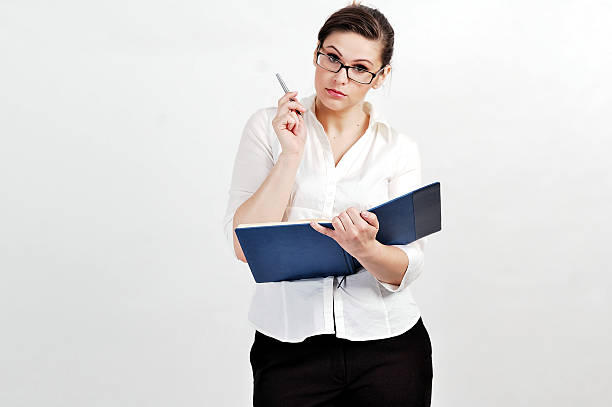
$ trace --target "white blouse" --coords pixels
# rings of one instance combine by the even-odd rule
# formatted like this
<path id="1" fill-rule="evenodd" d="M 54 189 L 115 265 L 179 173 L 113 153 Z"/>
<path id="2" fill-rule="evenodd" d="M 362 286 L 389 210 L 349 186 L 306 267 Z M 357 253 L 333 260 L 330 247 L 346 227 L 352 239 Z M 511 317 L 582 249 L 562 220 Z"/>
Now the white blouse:
<path id="1" fill-rule="evenodd" d="M 415 325 L 421 315 L 408 286 L 422 273 L 424 263 L 424 248 L 428 238 L 424 237 L 409 244 L 395 246 L 403 250 L 409 258 L 409 264 L 399 286 L 379 281 L 363 267 L 356 273 L 347 276 L 338 288 L 340 278 L 333 276 L 281 282 L 258 283 L 251 299 L 248 319 L 254 328 L 267 335 L 285 342 L 300 342 L 310 336 L 332 332 L 338 337 L 358 341 L 387 338 L 402 334 Z M 315 93 L 299 101 L 309 110 L 303 114 L 308 131 L 303 155 L 282 221 L 316 218 L 331 219 L 350 206 L 365 210 L 421 187 L 421 166 L 418 146 L 411 137 L 392 128 L 369 101 L 364 101 L 364 110 L 370 114 L 368 130 L 347 150 L 336 167 L 331 146 L 323 127 L 314 114 Z M 270 123 L 278 110 L 275 106 L 256 110 L 246 122 L 235 159 L 226 213 L 222 223 L 233 258 L 249 271 L 248 266 L 236 257 L 233 244 L 233 217 L 236 209 L 258 189 L 274 166 L 281 151 L 281 145 Z"/>

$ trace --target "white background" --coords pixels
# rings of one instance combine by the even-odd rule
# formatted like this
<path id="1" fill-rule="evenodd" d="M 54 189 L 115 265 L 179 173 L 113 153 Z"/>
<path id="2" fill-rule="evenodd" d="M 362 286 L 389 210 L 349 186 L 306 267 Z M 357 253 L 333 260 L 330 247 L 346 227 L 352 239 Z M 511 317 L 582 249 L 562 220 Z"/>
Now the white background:
<path id="1" fill-rule="evenodd" d="M 254 333 L 246 318 L 254 283 L 249 271 L 233 261 L 221 227 L 236 149 L 246 119 L 259 107 L 275 106 L 282 93 L 274 74 L 279 71 L 290 88 L 305 96 L 314 91 L 312 57 L 319 28 L 346 1 L 173 1 L 115 0 L 101 2 L 0 0 L 0 404 L 4 406 L 245 406 L 251 404 L 252 380 L 248 356 Z M 376 1 L 397 32 L 391 81 L 367 97 L 378 104 L 394 127 L 415 137 L 421 149 L 424 183 L 442 182 L 443 230 L 430 238 L 424 274 L 411 286 L 434 344 L 433 406 L 608 406 L 612 401 L 610 344 L 612 340 L 610 253 L 611 147 L 612 73 L 612 5 L 610 1 L 493 0 L 431 1 Z"/>

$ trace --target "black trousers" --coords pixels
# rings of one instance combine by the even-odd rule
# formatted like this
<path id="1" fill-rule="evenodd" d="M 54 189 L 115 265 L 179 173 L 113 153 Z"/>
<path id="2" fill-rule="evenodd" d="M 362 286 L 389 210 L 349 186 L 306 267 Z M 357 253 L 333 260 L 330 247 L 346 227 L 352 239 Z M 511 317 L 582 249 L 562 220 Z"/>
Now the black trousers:
<path id="1" fill-rule="evenodd" d="M 335 334 L 323 334 L 310 337 L 299 343 L 282 342 L 256 331 L 250 354 L 250 360 L 253 372 L 254 384 L 253 406 L 323 407 L 362 406 L 391 407 L 395 406 L 410 407 L 430 406 L 433 374 L 430 337 L 420 318 L 416 325 L 404 333 L 396 337 L 367 341 L 352 341 L 336 337 Z"/>

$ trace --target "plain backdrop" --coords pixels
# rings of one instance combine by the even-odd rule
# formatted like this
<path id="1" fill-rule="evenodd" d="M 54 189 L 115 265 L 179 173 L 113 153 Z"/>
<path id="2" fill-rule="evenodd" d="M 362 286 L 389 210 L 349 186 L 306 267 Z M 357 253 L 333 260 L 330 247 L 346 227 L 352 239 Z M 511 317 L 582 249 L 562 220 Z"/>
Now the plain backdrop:
<path id="1" fill-rule="evenodd" d="M 235 154 L 246 119 L 258 108 L 275 105 L 283 94 L 274 74 L 279 71 L 289 86 L 303 96 L 314 92 L 312 57 L 318 31 L 329 15 L 348 2 L 335 0 L 299 2 L 265 1 L 110 0 L 105 2 L 4 0 L 0 1 L 0 406 L 246 406 L 251 404 L 252 375 L 248 357 L 254 332 L 246 317 L 255 284 L 247 268 L 235 262 L 221 230 Z M 412 136 L 422 149 L 423 183 L 442 182 L 443 230 L 430 238 L 423 275 L 411 287 L 433 342 L 433 406 L 608 406 L 612 401 L 610 234 L 612 103 L 611 2 L 548 0 L 424 0 L 363 3 L 380 8 L 396 31 L 392 76 L 383 88 L 369 93 L 395 128 Z"/>

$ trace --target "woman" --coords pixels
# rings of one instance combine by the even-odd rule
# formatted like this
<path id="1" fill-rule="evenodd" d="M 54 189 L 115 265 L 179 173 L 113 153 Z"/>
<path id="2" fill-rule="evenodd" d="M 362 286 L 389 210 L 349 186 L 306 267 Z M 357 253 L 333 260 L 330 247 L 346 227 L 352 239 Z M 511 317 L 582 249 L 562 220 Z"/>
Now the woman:
<path id="1" fill-rule="evenodd" d="M 259 109 L 248 119 L 236 156 L 224 228 L 238 260 L 246 261 L 233 229 L 240 223 L 266 222 L 322 218 L 332 219 L 333 231 L 311 222 L 314 229 L 334 240 L 364 266 L 356 273 L 342 278 L 330 277 L 257 284 L 249 312 L 249 320 L 256 330 L 250 357 L 254 380 L 254 406 L 430 406 L 432 379 L 431 342 L 408 286 L 422 272 L 425 237 L 406 245 L 382 245 L 375 239 L 378 228 L 377 216 L 364 210 L 421 187 L 421 164 L 417 146 L 412 138 L 393 129 L 365 97 L 368 92 L 381 86 L 391 70 L 390 61 L 393 51 L 394 32 L 387 20 L 378 10 L 354 3 L 331 15 L 320 30 L 313 58 L 316 93 L 300 101 L 296 91 L 284 95 L 275 107 Z"/>

